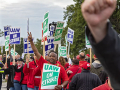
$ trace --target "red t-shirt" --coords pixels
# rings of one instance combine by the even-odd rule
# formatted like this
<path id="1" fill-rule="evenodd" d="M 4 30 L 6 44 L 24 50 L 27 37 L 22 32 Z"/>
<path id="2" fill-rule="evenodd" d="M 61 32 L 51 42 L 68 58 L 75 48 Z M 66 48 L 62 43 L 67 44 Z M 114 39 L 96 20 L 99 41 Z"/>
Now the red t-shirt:
<path id="1" fill-rule="evenodd" d="M 21 72 L 15 72 L 14 80 L 16 80 L 20 82 L 21 78 Z M 18 69 L 22 67 L 22 65 L 18 65 L 17 67 Z"/>
<path id="2" fill-rule="evenodd" d="M 69 68 L 69 63 L 66 63 L 64 66 L 65 69 Z"/>
<path id="3" fill-rule="evenodd" d="M 29 63 L 27 67 L 27 64 L 25 64 L 23 69 L 23 73 L 27 73 L 28 74 L 27 81 L 27 87 L 32 88 L 34 88 L 34 86 L 39 86 L 39 84 L 41 77 L 40 78 L 41 74 L 39 71 L 34 77 L 33 72 L 34 70 L 37 66 L 37 61 L 36 59 L 36 64 L 34 61 L 30 62 Z"/>
<path id="4" fill-rule="evenodd" d="M 58 81 L 58 85 L 61 85 L 61 80 L 62 78 L 62 82 L 66 81 L 70 80 L 69 79 L 65 70 L 63 66 L 59 64 L 59 66 L 58 63 L 54 64 L 57 65 L 58 65 L 59 68 L 60 66 L 60 71 Z M 39 86 L 39 90 L 44 90 L 42 89 L 41 88 L 42 77 L 43 65 L 45 63 L 50 63 L 47 61 L 41 56 L 37 63 L 38 64 L 41 71 L 41 80 Z"/>
<path id="5" fill-rule="evenodd" d="M 82 65 L 88 61 L 79 61 L 79 65 L 82 69 Z"/>
<path id="6" fill-rule="evenodd" d="M 14 80 L 16 80 L 20 82 L 21 78 L 21 72 L 15 72 Z"/>
<path id="7" fill-rule="evenodd" d="M 67 72 L 69 70 L 73 72 L 74 73 L 68 74 L 69 80 L 69 82 L 70 83 L 73 76 L 78 73 L 81 73 L 82 70 L 81 69 L 79 66 L 80 65 L 74 65 L 70 67 L 65 71 Z M 69 89 L 69 84 L 67 86 L 67 89 Z"/>
<path id="8" fill-rule="evenodd" d="M 106 83 L 99 86 L 91 90 L 113 90 L 109 87 L 108 82 L 108 80 L 106 80 Z"/>

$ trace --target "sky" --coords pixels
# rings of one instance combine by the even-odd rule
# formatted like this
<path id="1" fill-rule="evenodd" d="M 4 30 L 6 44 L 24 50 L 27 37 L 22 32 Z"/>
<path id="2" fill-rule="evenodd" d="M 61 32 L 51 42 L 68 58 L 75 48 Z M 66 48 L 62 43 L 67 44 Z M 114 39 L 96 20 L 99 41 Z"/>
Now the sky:
<path id="1" fill-rule="evenodd" d="M 53 21 L 57 22 L 58 21 L 63 21 L 63 17 L 64 13 L 63 14 L 64 9 L 62 8 L 64 8 L 68 5 L 74 4 L 73 0 L 0 0 L 0 28 L 3 32 L 4 30 L 4 26 L 10 25 L 12 27 L 20 27 L 21 29 L 21 37 L 27 37 L 27 21 L 29 17 L 29 30 L 32 34 L 32 35 L 36 41 L 37 37 L 39 39 L 41 39 L 42 35 L 41 37 L 42 33 L 41 35 L 42 29 L 42 25 L 44 14 L 47 12 L 49 12 L 49 23 L 53 22 Z M 0 37 L 0 45 L 3 44 L 4 44 L 4 37 Z M 66 21 L 64 21 L 65 23 L 66 26 Z"/>

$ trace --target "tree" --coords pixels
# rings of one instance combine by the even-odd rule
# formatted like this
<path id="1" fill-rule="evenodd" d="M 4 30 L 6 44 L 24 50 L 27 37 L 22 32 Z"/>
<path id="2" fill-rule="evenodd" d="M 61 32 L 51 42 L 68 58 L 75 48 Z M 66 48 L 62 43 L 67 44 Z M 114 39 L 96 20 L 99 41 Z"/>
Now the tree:
<path id="1" fill-rule="evenodd" d="M 74 38 L 73 45 L 71 45 L 70 49 L 70 53 L 73 57 L 74 56 L 78 55 L 80 49 L 81 50 L 83 48 L 85 48 L 85 26 L 87 25 L 82 15 L 81 9 L 81 5 L 84 0 L 72 0 L 76 3 L 71 5 L 70 5 L 66 7 L 64 13 L 64 17 L 63 17 L 65 21 L 66 19 L 67 23 L 67 24 L 63 31 L 62 39 L 61 41 L 62 45 L 65 45 L 65 41 L 64 38 L 67 33 L 68 27 L 69 27 L 74 30 Z M 120 0 L 117 0 L 117 7 L 115 11 L 111 17 L 110 20 L 115 30 L 119 33 L 120 33 Z"/>
<path id="2" fill-rule="evenodd" d="M 110 18 L 110 20 L 112 24 L 114 29 L 120 34 L 120 0 L 117 0 L 117 5 L 116 9 Z"/>
<path id="3" fill-rule="evenodd" d="M 84 0 L 74 0 L 75 4 L 73 6 L 73 4 L 66 7 L 64 13 L 64 20 L 67 20 L 67 26 L 64 28 L 62 38 L 62 42 L 63 40 L 64 42 L 61 43 L 64 45 L 65 41 L 64 41 L 65 34 L 67 33 L 68 27 L 69 27 L 74 30 L 74 36 L 73 45 L 71 45 L 70 49 L 70 53 L 73 57 L 74 56 L 78 55 L 80 49 L 84 48 L 85 46 L 85 27 L 86 23 L 82 15 L 81 8 L 80 4 L 81 5 L 83 1 Z"/>
<path id="4" fill-rule="evenodd" d="M 41 39 L 37 39 L 37 41 L 35 43 L 36 48 L 37 48 L 41 55 L 43 55 L 43 45 L 41 45 Z"/>
<path id="5" fill-rule="evenodd" d="M 4 36 L 4 32 L 3 31 L 2 32 L 0 28 L 0 37 Z"/>

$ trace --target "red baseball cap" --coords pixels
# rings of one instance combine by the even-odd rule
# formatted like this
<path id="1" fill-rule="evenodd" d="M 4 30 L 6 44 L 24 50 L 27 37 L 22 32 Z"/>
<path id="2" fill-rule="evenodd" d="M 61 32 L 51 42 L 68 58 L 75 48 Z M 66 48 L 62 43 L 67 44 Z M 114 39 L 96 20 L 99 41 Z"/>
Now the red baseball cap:
<path id="1" fill-rule="evenodd" d="M 79 54 L 78 56 L 77 54 L 76 59 L 78 59 L 79 61 L 80 57 Z"/>
<path id="2" fill-rule="evenodd" d="M 90 70 L 90 63 L 87 62 L 83 64 L 82 67 L 83 68 L 87 70 Z"/>
<path id="3" fill-rule="evenodd" d="M 94 53 L 94 58 L 97 58 L 95 54 Z"/>
<path id="4" fill-rule="evenodd" d="M 90 57 L 89 53 L 88 55 L 87 53 L 86 56 Z"/>

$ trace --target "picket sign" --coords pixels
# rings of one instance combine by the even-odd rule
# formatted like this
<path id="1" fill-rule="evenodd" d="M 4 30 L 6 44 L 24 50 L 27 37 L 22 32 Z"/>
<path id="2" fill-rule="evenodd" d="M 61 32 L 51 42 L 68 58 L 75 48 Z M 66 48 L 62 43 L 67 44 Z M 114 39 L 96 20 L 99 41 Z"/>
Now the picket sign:
<path id="1" fill-rule="evenodd" d="M 42 78 L 41 89 L 54 89 L 55 86 L 58 85 L 58 80 L 60 71 L 60 67 L 59 67 L 55 65 L 44 63 L 43 68 Z"/>
<path id="2" fill-rule="evenodd" d="M 27 38 L 24 38 L 23 41 L 24 45 L 23 43 L 24 47 L 24 48 L 23 52 L 28 54 L 29 53 L 33 54 L 34 53 L 32 49 L 31 45 Z M 34 41 L 34 38 L 33 39 Z"/>
<path id="3" fill-rule="evenodd" d="M 54 41 L 54 37 L 48 37 L 47 40 L 47 45 L 45 45 L 45 57 L 49 52 L 50 50 L 54 50 L 54 46 L 53 41 Z"/>
<path id="4" fill-rule="evenodd" d="M 58 20 L 56 29 L 55 33 L 54 42 L 52 43 L 56 44 L 60 44 L 61 42 L 62 33 L 64 24 L 64 22 L 59 21 Z"/>
<path id="5" fill-rule="evenodd" d="M 68 43 L 69 41 L 68 53 L 69 56 L 70 48 L 70 43 L 73 44 L 74 31 L 73 29 L 72 31 L 72 29 L 68 27 L 67 38 Z"/>
<path id="6" fill-rule="evenodd" d="M 10 27 L 10 37 L 9 44 L 20 44 L 20 28 L 12 27 Z"/>
<path id="7" fill-rule="evenodd" d="M 5 45 L 6 57 L 6 65 L 7 63 L 7 51 L 9 51 L 9 36 L 6 36 Z"/>

